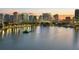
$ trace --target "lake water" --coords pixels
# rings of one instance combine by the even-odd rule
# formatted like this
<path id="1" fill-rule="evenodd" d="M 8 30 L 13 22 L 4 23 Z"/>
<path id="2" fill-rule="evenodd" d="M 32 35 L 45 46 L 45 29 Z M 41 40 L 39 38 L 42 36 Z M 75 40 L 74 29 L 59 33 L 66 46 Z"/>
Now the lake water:
<path id="1" fill-rule="evenodd" d="M 79 31 L 76 32 L 73 28 L 69 28 L 59 27 L 49 26 L 51 27 L 44 27 L 38 26 L 34 28 L 33 27 L 33 31 L 29 33 L 23 33 L 23 31 L 27 28 L 17 28 L 4 30 L 0 32 L 0 49 L 3 50 L 22 50 L 20 49 L 25 50 L 69 50 L 73 49 L 71 50 L 75 49 L 79 49 Z"/>

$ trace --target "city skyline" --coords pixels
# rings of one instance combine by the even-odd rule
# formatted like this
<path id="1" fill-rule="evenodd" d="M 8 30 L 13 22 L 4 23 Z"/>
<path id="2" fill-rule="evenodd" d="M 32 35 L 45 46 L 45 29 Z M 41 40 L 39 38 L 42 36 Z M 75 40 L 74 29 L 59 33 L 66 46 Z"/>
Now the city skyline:
<path id="1" fill-rule="evenodd" d="M 7 14 L 13 14 L 13 12 L 24 13 L 32 13 L 34 15 L 38 15 L 38 16 L 42 14 L 43 13 L 51 13 L 51 15 L 58 14 L 59 14 L 59 18 L 62 19 L 66 19 L 64 18 L 68 16 L 73 17 L 74 15 L 75 9 L 70 8 L 66 9 L 68 8 L 1 8 L 0 11 L 0 13 Z"/>
<path id="2" fill-rule="evenodd" d="M 33 9 L 35 8 L 31 9 L 6 9 L 6 8 L 4 9 L 0 9 L 0 12 L 3 12 L 1 13 L 0 14 L 0 38 L 1 40 L 0 51 L 1 49 L 6 50 L 11 49 L 16 50 L 14 49 L 21 50 L 33 50 L 31 49 L 36 50 L 36 49 L 39 50 L 49 50 L 47 49 L 52 50 L 59 50 L 57 49 L 62 50 L 63 48 L 63 50 L 67 49 L 65 50 L 70 50 L 70 49 L 72 50 L 77 49 L 78 51 L 79 47 L 77 44 L 79 44 L 79 42 L 77 42 L 79 38 L 78 36 L 79 34 L 78 35 L 79 27 L 79 9 L 74 9 L 76 10 L 72 9 Z M 41 13 L 38 15 L 40 16 L 36 15 L 35 15 L 36 14 L 39 13 Z M 35 14 L 34 14 L 33 13 L 35 12 Z M 27 10 L 27 12 L 25 11 Z M 72 19 L 71 17 L 72 15 Z M 60 19 L 61 18 L 63 19 Z"/>

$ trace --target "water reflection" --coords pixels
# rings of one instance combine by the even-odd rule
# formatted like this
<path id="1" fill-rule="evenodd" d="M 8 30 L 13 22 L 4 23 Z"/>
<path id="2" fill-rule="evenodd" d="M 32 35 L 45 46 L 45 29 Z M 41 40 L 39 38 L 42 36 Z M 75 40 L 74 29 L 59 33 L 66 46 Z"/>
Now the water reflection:
<path id="1" fill-rule="evenodd" d="M 28 27 L 16 28 L 11 28 L 3 30 L 0 31 L 0 49 L 79 49 L 78 47 L 79 41 L 78 43 L 79 39 L 78 41 L 79 38 L 78 35 L 79 37 L 79 31 L 75 31 L 75 30 L 70 28 L 56 27 L 51 27 L 53 26 L 49 27 L 37 26 L 32 25 Z M 27 28 L 30 32 L 31 30 L 31 32 L 27 34 L 23 34 L 23 31 L 26 30 Z"/>
<path id="2" fill-rule="evenodd" d="M 0 35 L 0 39 L 1 39 L 5 38 L 3 37 L 6 36 L 6 30 L 1 30 Z"/>
<path id="3" fill-rule="evenodd" d="M 74 36 L 73 41 L 73 49 L 78 49 L 78 43 L 79 35 L 79 31 L 78 30 L 74 30 L 73 33 L 73 38 Z"/>
<path id="4" fill-rule="evenodd" d="M 12 28 L 11 31 L 11 35 L 10 33 L 11 37 L 15 40 L 18 40 L 20 35 L 20 31 L 19 28 Z"/>

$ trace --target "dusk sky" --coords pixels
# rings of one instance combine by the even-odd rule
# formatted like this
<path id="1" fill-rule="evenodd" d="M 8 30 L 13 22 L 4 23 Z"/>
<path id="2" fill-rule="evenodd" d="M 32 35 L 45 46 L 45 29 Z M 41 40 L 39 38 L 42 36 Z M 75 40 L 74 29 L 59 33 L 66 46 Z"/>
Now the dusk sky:
<path id="1" fill-rule="evenodd" d="M 63 19 L 67 16 L 73 17 L 75 10 L 76 9 L 66 8 L 1 8 L 0 11 L 0 13 L 5 13 L 3 14 L 8 13 L 6 14 L 11 14 L 16 11 L 19 13 L 32 13 L 36 15 L 39 15 L 43 13 L 51 13 L 52 15 L 57 14 L 61 15 L 60 18 L 61 19 Z"/>
<path id="2" fill-rule="evenodd" d="M 48 12 L 47 13 L 55 14 L 66 15 L 74 15 L 74 10 L 76 9 L 71 9 L 67 8 L 69 9 L 65 8 L 66 9 L 58 8 L 13 8 L 15 9 L 11 8 L 1 8 L 0 11 L 0 13 L 7 13 L 11 14 L 15 11 L 17 11 L 19 13 L 34 13 L 39 14 Z"/>

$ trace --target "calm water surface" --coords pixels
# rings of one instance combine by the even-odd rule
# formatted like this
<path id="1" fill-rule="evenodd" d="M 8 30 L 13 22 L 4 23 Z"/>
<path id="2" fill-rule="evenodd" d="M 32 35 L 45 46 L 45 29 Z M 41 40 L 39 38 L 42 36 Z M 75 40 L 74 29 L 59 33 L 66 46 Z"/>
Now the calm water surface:
<path id="1" fill-rule="evenodd" d="M 42 27 L 38 26 L 36 27 L 31 29 L 33 30 L 34 29 L 34 31 L 31 32 L 26 34 L 22 32 L 27 28 L 20 28 L 8 29 L 0 32 L 0 49 L 3 49 L 1 50 L 6 49 L 4 50 L 9 49 L 9 50 L 12 49 L 12 50 L 16 49 L 31 50 L 64 50 L 68 49 L 66 50 L 75 49 L 79 49 L 79 34 L 78 30 L 77 32 L 72 28 L 55 27 L 51 26 L 53 27 Z"/>

